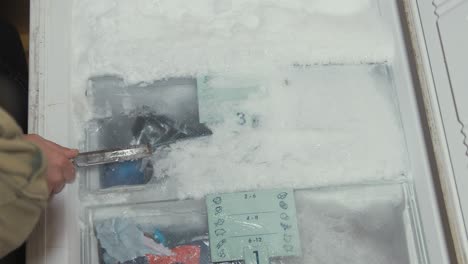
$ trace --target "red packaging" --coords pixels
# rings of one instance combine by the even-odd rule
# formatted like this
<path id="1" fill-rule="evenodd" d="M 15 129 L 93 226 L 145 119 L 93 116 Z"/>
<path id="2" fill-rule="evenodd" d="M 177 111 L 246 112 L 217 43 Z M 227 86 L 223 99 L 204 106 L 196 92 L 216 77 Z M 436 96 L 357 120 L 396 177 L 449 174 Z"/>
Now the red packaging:
<path id="1" fill-rule="evenodd" d="M 199 246 L 180 246 L 172 249 L 173 255 L 169 256 L 146 255 L 149 264 L 199 264 L 200 260 L 200 251 L 201 251 Z"/>

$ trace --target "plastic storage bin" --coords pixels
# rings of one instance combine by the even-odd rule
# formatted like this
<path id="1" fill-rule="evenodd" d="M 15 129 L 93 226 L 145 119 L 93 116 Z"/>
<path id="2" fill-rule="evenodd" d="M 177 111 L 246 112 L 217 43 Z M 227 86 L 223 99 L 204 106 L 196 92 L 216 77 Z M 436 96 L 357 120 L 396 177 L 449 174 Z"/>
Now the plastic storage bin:
<path id="1" fill-rule="evenodd" d="M 319 261 L 328 263 L 357 262 L 367 261 L 378 263 L 427 263 L 421 237 L 420 224 L 414 199 L 406 184 L 390 184 L 386 185 L 352 186 L 297 190 L 295 194 L 298 220 L 303 256 L 299 257 L 272 258 L 272 263 L 308 263 Z M 144 232 L 152 237 L 155 233 L 159 233 L 168 249 L 176 250 L 185 247 L 186 251 L 180 252 L 181 257 L 193 258 L 194 263 L 210 263 L 206 205 L 203 200 L 188 200 L 184 201 L 142 203 L 123 206 L 97 207 L 89 208 L 86 213 L 86 228 L 82 235 L 84 249 L 82 259 L 85 263 L 117 263 L 108 254 L 131 258 L 128 263 L 151 263 L 152 255 L 133 256 L 145 247 L 140 243 L 129 243 L 129 241 L 138 241 Z"/>

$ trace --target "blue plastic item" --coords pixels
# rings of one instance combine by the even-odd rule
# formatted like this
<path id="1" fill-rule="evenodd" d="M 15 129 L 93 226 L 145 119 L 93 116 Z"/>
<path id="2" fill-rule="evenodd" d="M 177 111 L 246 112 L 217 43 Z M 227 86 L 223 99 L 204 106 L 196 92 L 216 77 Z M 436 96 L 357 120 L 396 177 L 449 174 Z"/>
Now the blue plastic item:
<path id="1" fill-rule="evenodd" d="M 103 168 L 104 172 L 101 177 L 101 184 L 102 188 L 107 188 L 116 186 L 133 185 L 145 184 L 146 182 L 145 171 L 142 167 L 142 159 L 137 161 L 129 161 L 118 163 L 104 165 Z"/>
<path id="2" fill-rule="evenodd" d="M 156 241 L 165 246 L 167 246 L 167 241 L 163 233 L 158 229 L 157 228 L 154 232 L 153 237 Z"/>

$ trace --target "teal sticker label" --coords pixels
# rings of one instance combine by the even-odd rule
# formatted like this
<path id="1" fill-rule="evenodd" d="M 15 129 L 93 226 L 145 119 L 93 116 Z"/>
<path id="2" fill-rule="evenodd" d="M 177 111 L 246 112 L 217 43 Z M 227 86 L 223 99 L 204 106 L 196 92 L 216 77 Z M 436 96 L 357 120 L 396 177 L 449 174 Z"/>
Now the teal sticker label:
<path id="1" fill-rule="evenodd" d="M 294 190 L 272 190 L 223 194 L 215 194 L 207 196 L 206 200 L 208 212 L 208 217 L 211 257 L 213 262 L 219 262 L 243 260 L 249 263 L 257 264 L 255 259 L 259 260 L 258 264 L 271 257 L 296 256 L 301 255 L 301 251 L 297 221 L 294 194 Z"/>
<path id="2" fill-rule="evenodd" d="M 257 80 L 250 78 L 232 77 L 212 75 L 212 76 L 197 77 L 197 85 L 199 108 L 199 117 L 201 123 L 211 124 L 222 123 L 226 121 L 236 121 L 240 126 L 250 125 L 253 127 L 258 126 L 259 118 L 255 113 L 251 113 L 242 108 L 242 103 L 253 97 L 264 97 L 265 93 L 261 88 Z"/>

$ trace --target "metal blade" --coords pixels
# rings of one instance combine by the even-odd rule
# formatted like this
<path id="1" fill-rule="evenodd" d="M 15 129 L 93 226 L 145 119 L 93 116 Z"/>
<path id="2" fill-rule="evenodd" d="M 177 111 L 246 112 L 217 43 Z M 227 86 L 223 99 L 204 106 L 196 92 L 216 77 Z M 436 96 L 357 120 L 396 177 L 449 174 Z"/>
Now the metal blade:
<path id="1" fill-rule="evenodd" d="M 125 161 L 136 160 L 152 156 L 153 151 L 150 145 L 138 145 L 136 146 L 131 146 L 127 148 L 94 151 L 81 153 L 73 160 L 74 164 L 78 167 L 85 167 L 98 165 Z"/>

